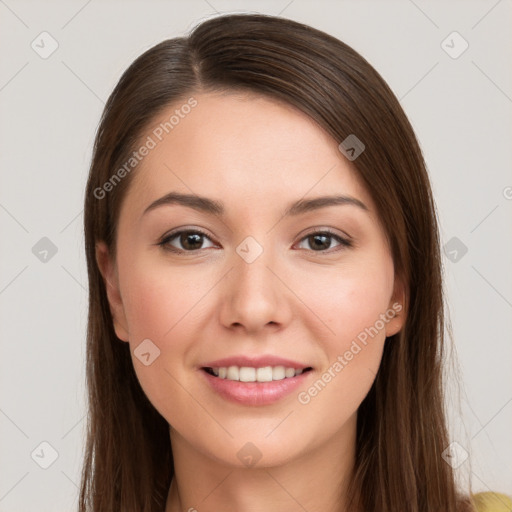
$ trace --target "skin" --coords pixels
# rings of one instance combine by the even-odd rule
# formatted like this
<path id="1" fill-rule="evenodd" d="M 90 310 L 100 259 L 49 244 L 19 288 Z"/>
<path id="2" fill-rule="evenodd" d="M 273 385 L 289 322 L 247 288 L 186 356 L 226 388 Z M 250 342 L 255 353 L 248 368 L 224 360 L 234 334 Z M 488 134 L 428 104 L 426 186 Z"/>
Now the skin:
<path id="1" fill-rule="evenodd" d="M 168 422 L 176 472 L 167 499 L 166 511 L 297 511 L 345 511 L 345 488 L 354 464 L 357 409 L 368 392 L 378 370 L 386 338 L 402 329 L 404 312 L 396 314 L 308 404 L 299 403 L 297 394 L 307 389 L 347 351 L 358 334 L 374 324 L 395 302 L 403 303 L 403 287 L 396 277 L 390 251 L 372 199 L 361 183 L 352 164 L 341 153 L 336 142 L 307 116 L 290 106 L 252 94 L 228 93 L 195 93 L 198 105 L 146 156 L 135 172 L 119 216 L 116 262 L 102 241 L 97 244 L 97 262 L 104 277 L 117 337 L 130 344 L 135 372 L 148 398 Z M 207 385 L 198 365 L 215 359 L 240 354 L 271 354 L 303 362 L 314 369 L 299 390 L 271 405 L 251 406 L 228 402 Z M 222 219 L 181 205 L 164 205 L 143 215 L 146 206 L 171 191 L 196 194 L 224 202 L 226 213 Z M 293 217 L 282 217 L 291 202 L 335 193 L 353 196 L 367 205 L 367 211 L 352 205 L 330 206 Z M 178 255 L 156 244 L 172 230 L 180 228 L 205 230 L 209 236 L 198 239 L 189 251 Z M 238 255 L 236 247 L 250 235 L 264 250 L 251 264 Z M 147 367 L 132 352 L 148 337 L 161 354 Z M 355 245 L 345 248 L 333 236 L 316 245 L 310 235 L 328 227 L 343 238 L 350 236 Z M 253 443 L 262 457 L 248 468 L 236 455 L 247 442 Z M 172 105 L 154 123 L 164 122 L 179 105 Z M 178 236 L 166 245 L 186 251 Z"/>

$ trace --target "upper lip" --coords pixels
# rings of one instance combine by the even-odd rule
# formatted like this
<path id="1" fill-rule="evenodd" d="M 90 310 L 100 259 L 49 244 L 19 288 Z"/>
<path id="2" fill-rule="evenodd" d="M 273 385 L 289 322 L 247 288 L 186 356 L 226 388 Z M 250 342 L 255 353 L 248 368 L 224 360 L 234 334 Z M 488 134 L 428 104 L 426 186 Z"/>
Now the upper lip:
<path id="1" fill-rule="evenodd" d="M 243 367 L 252 367 L 257 368 L 269 366 L 283 366 L 287 368 L 302 369 L 310 367 L 310 365 L 304 364 L 293 360 L 287 359 L 272 355 L 265 355 L 256 357 L 252 357 L 244 355 L 239 355 L 215 360 L 199 365 L 203 368 L 213 368 L 234 366 Z"/>

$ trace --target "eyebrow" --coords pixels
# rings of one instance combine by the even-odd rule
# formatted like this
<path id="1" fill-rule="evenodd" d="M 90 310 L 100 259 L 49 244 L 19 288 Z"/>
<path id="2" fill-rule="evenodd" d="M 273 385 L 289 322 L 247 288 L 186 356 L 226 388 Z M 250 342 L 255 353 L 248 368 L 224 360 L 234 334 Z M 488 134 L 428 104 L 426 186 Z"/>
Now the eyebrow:
<path id="1" fill-rule="evenodd" d="M 151 203 L 144 211 L 142 215 L 143 216 L 150 211 L 162 206 L 176 204 L 188 207 L 214 216 L 221 217 L 225 215 L 225 209 L 223 203 L 206 197 L 192 194 L 184 194 L 176 192 L 171 192 Z M 306 200 L 302 199 L 288 206 L 283 216 L 295 216 L 326 207 L 340 205 L 350 205 L 355 206 L 365 211 L 369 211 L 368 207 L 361 201 L 355 197 L 344 195 L 337 195 L 335 196 L 322 196 Z"/>

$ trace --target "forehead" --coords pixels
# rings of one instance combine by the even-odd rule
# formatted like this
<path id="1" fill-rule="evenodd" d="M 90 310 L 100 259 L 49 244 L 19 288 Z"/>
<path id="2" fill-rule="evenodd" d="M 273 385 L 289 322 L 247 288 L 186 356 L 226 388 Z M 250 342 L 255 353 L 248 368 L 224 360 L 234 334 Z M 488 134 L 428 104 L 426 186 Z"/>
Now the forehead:
<path id="1" fill-rule="evenodd" d="M 173 190 L 204 195 L 221 200 L 229 207 L 230 202 L 239 207 L 254 208 L 257 203 L 260 209 L 276 207 L 305 196 L 337 193 L 348 193 L 361 199 L 372 210 L 372 203 L 353 166 L 339 151 L 337 142 L 309 117 L 291 106 L 255 94 L 230 92 L 197 94 L 193 96 L 197 103 L 192 109 L 179 109 L 187 100 L 169 106 L 155 119 L 141 139 L 153 138 L 155 145 L 137 166 L 124 203 L 128 203 L 132 212 L 141 212 L 148 203 Z"/>

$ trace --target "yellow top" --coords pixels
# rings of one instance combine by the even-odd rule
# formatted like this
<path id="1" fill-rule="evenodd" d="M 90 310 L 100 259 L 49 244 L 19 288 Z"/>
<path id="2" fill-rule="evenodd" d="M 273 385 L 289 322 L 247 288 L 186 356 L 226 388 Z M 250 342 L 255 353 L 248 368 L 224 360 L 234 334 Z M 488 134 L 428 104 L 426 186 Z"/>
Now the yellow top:
<path id="1" fill-rule="evenodd" d="M 512 512 L 512 497 L 501 493 L 493 492 L 480 492 L 472 496 L 478 512 Z"/>

